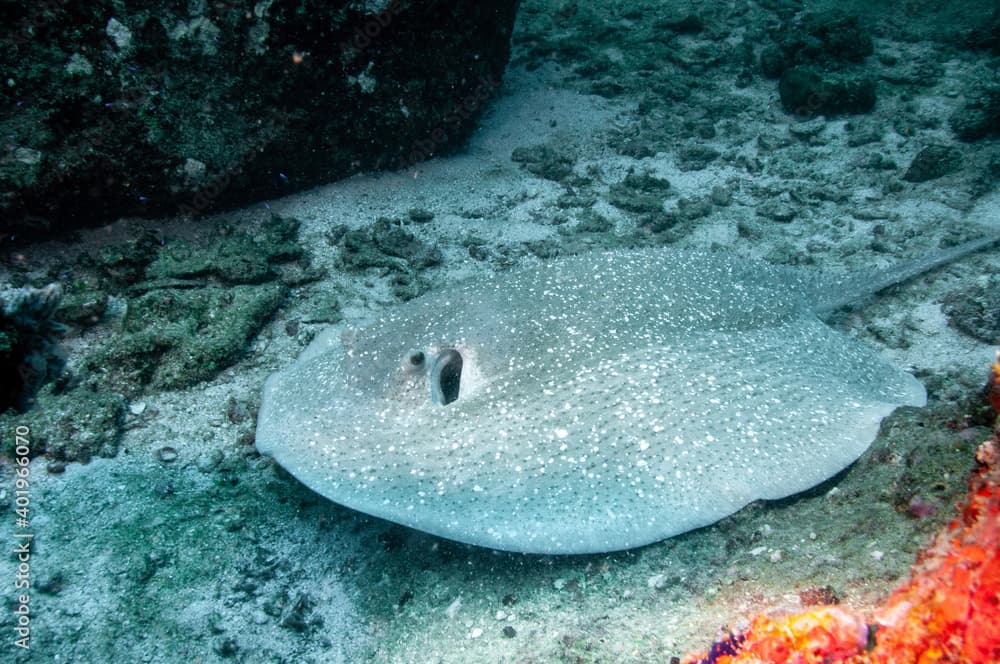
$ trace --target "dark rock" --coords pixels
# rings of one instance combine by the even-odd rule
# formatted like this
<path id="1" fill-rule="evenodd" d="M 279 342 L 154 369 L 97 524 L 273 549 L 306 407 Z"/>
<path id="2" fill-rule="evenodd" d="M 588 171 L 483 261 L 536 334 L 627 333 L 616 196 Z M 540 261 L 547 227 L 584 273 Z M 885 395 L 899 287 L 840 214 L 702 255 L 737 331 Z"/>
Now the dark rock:
<path id="1" fill-rule="evenodd" d="M 299 266 L 299 282 L 306 278 L 309 262 L 297 240 L 299 221 L 274 215 L 251 232 L 237 232 L 226 226 L 212 228 L 209 239 L 196 242 L 180 240 L 162 241 L 151 233 L 142 234 L 138 240 L 103 249 L 91 262 L 113 292 L 124 287 L 128 300 L 121 333 L 84 360 L 85 368 L 116 382 L 119 390 L 134 395 L 146 388 L 173 389 L 186 387 L 209 378 L 238 359 L 251 338 L 280 304 L 286 291 L 285 281 L 294 281 L 297 272 L 289 266 Z M 131 249 L 139 248 L 139 256 L 130 258 Z M 218 284 L 237 284 L 227 288 Z"/>
<path id="2" fill-rule="evenodd" d="M 589 93 L 610 99 L 613 99 L 622 96 L 628 92 L 628 87 L 618 78 L 606 77 L 592 83 L 589 89 Z"/>
<path id="3" fill-rule="evenodd" d="M 311 628 L 319 627 L 323 622 L 320 616 L 314 614 L 315 601 L 306 593 L 299 592 L 291 601 L 287 603 L 279 621 L 281 627 L 298 632 L 304 632 Z"/>
<path id="4" fill-rule="evenodd" d="M 588 211 L 574 228 L 573 230 L 578 233 L 604 233 L 612 230 L 614 226 L 612 222 L 603 216 L 593 211 Z"/>
<path id="5" fill-rule="evenodd" d="M 597 201 L 597 197 L 593 193 L 587 192 L 579 192 L 570 190 L 560 195 L 556 202 L 557 207 L 561 209 L 575 208 L 589 208 Z"/>
<path id="6" fill-rule="evenodd" d="M 670 191 L 671 186 L 668 180 L 647 174 L 641 174 L 633 172 L 629 172 L 620 184 L 629 189 L 641 192 L 650 193 L 662 193 Z"/>
<path id="7" fill-rule="evenodd" d="M 782 49 L 776 45 L 770 45 L 763 48 L 760 55 L 760 67 L 761 71 L 765 77 L 773 79 L 778 79 L 789 65 L 788 59 Z"/>
<path id="8" fill-rule="evenodd" d="M 483 244 L 470 244 L 468 247 L 469 256 L 475 260 L 480 261 L 484 261 L 488 259 L 490 255 L 488 248 Z"/>
<path id="9" fill-rule="evenodd" d="M 720 156 L 720 152 L 710 146 L 698 144 L 684 146 L 679 150 L 677 158 L 678 164 L 678 168 L 683 171 L 696 171 L 705 169 L 709 164 Z"/>
<path id="10" fill-rule="evenodd" d="M 251 405 L 243 401 L 237 401 L 234 397 L 230 397 L 226 405 L 226 412 L 227 420 L 233 424 L 239 424 L 251 418 L 253 414 L 253 409 Z"/>
<path id="11" fill-rule="evenodd" d="M 551 239 L 542 239 L 544 240 L 529 241 L 524 243 L 524 247 L 531 253 L 539 258 L 546 259 L 550 259 L 558 257 L 561 253 L 561 246 L 559 242 Z"/>
<path id="12" fill-rule="evenodd" d="M 701 16 L 695 13 L 690 12 L 685 8 L 675 9 L 665 8 L 666 16 L 657 20 L 653 25 L 653 30 L 666 30 L 680 34 L 695 34 L 699 33 L 705 29 L 705 23 Z"/>
<path id="13" fill-rule="evenodd" d="M 154 487 L 153 492 L 159 499 L 163 500 L 169 498 L 175 494 L 175 488 L 170 482 L 163 482 L 158 484 Z"/>
<path id="14" fill-rule="evenodd" d="M 621 209 L 639 214 L 654 214 L 662 211 L 664 202 L 671 188 L 669 181 L 652 175 L 629 172 L 622 181 L 611 186 L 609 191 L 608 202 Z"/>
<path id="15" fill-rule="evenodd" d="M 971 142 L 992 135 L 1000 134 L 1000 85 L 985 85 L 975 87 L 970 91 L 966 93 L 966 102 L 952 114 L 949 121 L 952 129 L 960 140 Z"/>
<path id="16" fill-rule="evenodd" d="M 151 231 L 139 231 L 133 239 L 118 245 L 107 246 L 101 249 L 97 256 L 91 259 L 109 286 L 122 287 L 131 285 L 139 281 L 144 277 L 146 268 L 157 256 L 163 245 L 161 238 Z"/>
<path id="17" fill-rule="evenodd" d="M 62 591 L 66 584 L 64 575 L 60 572 L 56 572 L 40 580 L 36 586 L 40 592 L 50 595 L 57 595 Z"/>
<path id="18" fill-rule="evenodd" d="M 903 177 L 904 180 L 915 183 L 924 182 L 942 177 L 960 169 L 962 165 L 962 152 L 955 147 L 942 145 L 931 145 L 921 150 L 914 158 Z"/>
<path id="19" fill-rule="evenodd" d="M 837 10 L 821 12 L 810 12 L 788 19 L 776 33 L 774 44 L 763 48 L 760 59 L 760 67 L 765 76 L 779 79 L 779 91 L 784 108 L 788 112 L 807 117 L 823 114 L 854 113 L 867 112 L 874 107 L 876 95 L 875 84 L 857 65 L 874 52 L 872 40 L 857 18 Z"/>
<path id="20" fill-rule="evenodd" d="M 416 223 L 426 223 L 432 221 L 434 218 L 434 214 L 426 209 L 420 208 L 412 208 L 407 213 L 410 220 Z"/>
<path id="21" fill-rule="evenodd" d="M 874 52 L 872 40 L 860 23 L 857 16 L 849 15 L 837 10 L 824 12 L 808 13 L 802 18 L 802 30 L 798 33 L 807 35 L 821 44 L 821 56 L 836 61 L 859 63 Z"/>
<path id="22" fill-rule="evenodd" d="M 795 208 L 787 203 L 771 200 L 773 201 L 766 201 L 757 206 L 757 216 L 766 218 L 784 224 L 790 223 L 797 215 Z"/>
<path id="23" fill-rule="evenodd" d="M 0 56 L 5 78 L 0 126 L 12 147 L 0 170 L 0 230 L 3 234 L 62 230 L 123 215 L 190 214 L 270 198 L 363 171 L 403 167 L 461 146 L 500 84 L 509 55 L 509 42 L 518 0 L 462 0 L 445 4 L 429 0 L 389 0 L 380 3 L 279 0 L 259 4 L 256 11 L 228 3 L 170 3 L 154 8 L 103 0 L 83 5 L 15 1 L 5 4 L 5 48 Z"/>
<path id="24" fill-rule="evenodd" d="M 217 641 L 213 648 L 216 654 L 223 658 L 227 659 L 236 657 L 240 650 L 237 642 L 234 637 L 224 637 Z"/>
<path id="25" fill-rule="evenodd" d="M 524 169 L 536 176 L 555 181 L 560 181 L 571 175 L 574 161 L 571 157 L 562 153 L 556 149 L 546 145 L 538 145 L 536 146 L 515 148 L 511 155 L 511 160 L 522 165 Z"/>
<path id="26" fill-rule="evenodd" d="M 430 284 L 415 272 L 411 271 L 394 273 L 389 281 L 390 287 L 393 295 L 403 301 L 408 301 L 426 293 L 430 288 Z"/>
<path id="27" fill-rule="evenodd" d="M 994 345 L 1000 342 L 1000 309 L 997 305 L 996 293 L 1000 290 L 1000 277 L 992 276 L 985 286 L 976 286 L 963 291 L 951 293 L 944 298 L 943 310 L 947 317 L 949 324 L 963 333 L 984 343 Z"/>
<path id="28" fill-rule="evenodd" d="M 390 256 L 406 259 L 412 267 L 418 270 L 441 264 L 442 258 L 441 251 L 435 246 L 425 243 L 406 230 L 396 221 L 384 218 L 379 218 L 370 230 L 376 247 L 384 253 Z"/>
<path id="29" fill-rule="evenodd" d="M 639 193 L 616 185 L 611 188 L 607 201 L 620 209 L 639 214 L 650 214 L 662 211 L 665 198 L 659 195 Z"/>
<path id="30" fill-rule="evenodd" d="M 42 288 L 30 288 L 12 289 L 0 292 L 0 374 L 3 386 L 0 390 L 0 414 L 12 407 L 22 411 L 27 410 L 34 402 L 36 393 L 42 385 L 57 378 L 62 372 L 67 360 L 59 342 L 67 329 L 53 318 L 61 300 L 63 291 L 59 284 L 51 284 Z"/>
<path id="31" fill-rule="evenodd" d="M 298 242 L 298 232 L 301 222 L 297 219 L 273 214 L 262 226 L 259 234 L 254 237 L 254 241 L 259 251 L 265 255 L 268 262 L 273 264 L 301 259 L 305 254 L 303 248 Z"/>
<path id="32" fill-rule="evenodd" d="M 870 111 L 874 108 L 876 100 L 875 82 L 866 76 L 827 72 L 822 73 L 807 67 L 794 67 L 783 74 L 779 82 L 779 91 L 783 107 L 787 112 L 797 115 L 811 117 L 823 114 L 862 113 Z"/>
<path id="33" fill-rule="evenodd" d="M 216 236 L 207 243 L 201 245 L 179 240 L 168 242 L 156 252 L 155 257 L 145 269 L 145 278 L 152 280 L 182 280 L 200 277 L 213 276 L 229 284 L 259 284 L 275 278 L 274 264 L 299 259 L 304 254 L 296 239 L 299 221 L 275 216 L 263 226 L 257 237 L 251 237 L 244 233 L 235 233 L 224 228 L 216 229 Z"/>
<path id="34" fill-rule="evenodd" d="M 332 232 L 330 240 L 341 247 L 336 263 L 338 268 L 351 272 L 360 272 L 375 268 L 381 270 L 383 275 L 389 275 L 393 293 L 403 300 L 411 299 L 425 292 L 430 286 L 418 276 L 419 271 L 440 264 L 443 257 L 441 251 L 435 246 L 424 242 L 404 228 L 399 220 L 380 218 L 368 228 Z"/>
<path id="35" fill-rule="evenodd" d="M 677 213 L 683 221 L 692 221 L 709 216 L 713 210 L 713 206 L 710 197 L 703 197 L 693 198 L 683 197 L 677 200 Z"/>
<path id="36" fill-rule="evenodd" d="M 715 185 L 712 189 L 709 198 L 712 204 L 721 207 L 725 207 L 731 204 L 733 199 L 732 191 L 727 187 L 723 185 Z"/>
<path id="37" fill-rule="evenodd" d="M 221 238 L 205 248 L 181 240 L 170 242 L 158 255 L 156 260 L 149 265 L 146 271 L 146 278 L 156 280 L 187 279 L 209 275 L 215 276 L 228 283 L 261 283 L 273 277 L 268 261 L 257 249 L 252 240 L 244 235 L 229 238 Z"/>
<path id="38" fill-rule="evenodd" d="M 175 447 L 165 446 L 158 449 L 155 454 L 158 460 L 164 463 L 171 463 L 177 460 L 179 454 Z"/>
<path id="39" fill-rule="evenodd" d="M 681 214 L 676 211 L 668 211 L 643 215 L 638 221 L 639 227 L 645 231 L 652 234 L 661 236 L 662 240 L 669 243 L 676 241 L 682 237 L 685 229 L 684 220 Z"/>
<path id="40" fill-rule="evenodd" d="M 44 454 L 55 462 L 88 461 L 95 457 L 113 457 L 117 455 L 125 421 L 125 401 L 122 396 L 105 391 L 98 382 L 88 385 L 80 385 L 57 396 L 44 388 L 37 396 L 39 406 L 25 414 L 14 416 L 13 411 L 0 416 L 0 425 L 11 430 L 18 424 L 28 425 L 32 433 L 31 457 Z M 0 441 L 0 454 L 10 454 L 15 439 L 12 435 L 8 440 Z M 49 472 L 58 472 L 59 465 L 52 464 Z"/>
<path id="41" fill-rule="evenodd" d="M 1000 55 L 1000 9 L 997 9 L 989 20 L 981 21 L 980 25 L 966 32 L 961 40 L 961 44 L 966 48 L 974 50 L 988 50 L 997 55 Z"/>
<path id="42" fill-rule="evenodd" d="M 774 46 L 762 51 L 761 68 L 765 75 L 776 77 L 788 66 L 809 64 L 827 68 L 834 68 L 850 63 L 859 63 L 873 53 L 873 42 L 856 16 L 846 14 L 839 10 L 821 12 L 809 12 L 785 22 L 776 33 Z"/>

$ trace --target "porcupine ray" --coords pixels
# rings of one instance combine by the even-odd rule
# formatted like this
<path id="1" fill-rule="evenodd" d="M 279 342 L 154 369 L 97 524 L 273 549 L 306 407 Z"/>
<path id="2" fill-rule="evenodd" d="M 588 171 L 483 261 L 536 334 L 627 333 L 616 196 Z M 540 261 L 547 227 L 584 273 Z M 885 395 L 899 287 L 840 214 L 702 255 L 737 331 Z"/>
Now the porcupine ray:
<path id="1" fill-rule="evenodd" d="M 822 276 L 726 254 L 654 249 L 593 253 L 546 262 L 465 282 L 385 310 L 374 323 L 339 337 L 334 328 L 318 337 L 294 364 L 270 376 L 264 388 L 256 435 L 257 447 L 317 493 L 351 508 L 454 540 L 509 551 L 576 554 L 629 549 L 715 522 L 755 500 L 780 498 L 808 489 L 836 474 L 862 454 L 876 436 L 880 421 L 900 405 L 923 406 L 926 391 L 913 376 L 888 364 L 876 352 L 828 327 L 817 316 L 990 244 L 995 236 L 880 272 L 823 281 Z"/>

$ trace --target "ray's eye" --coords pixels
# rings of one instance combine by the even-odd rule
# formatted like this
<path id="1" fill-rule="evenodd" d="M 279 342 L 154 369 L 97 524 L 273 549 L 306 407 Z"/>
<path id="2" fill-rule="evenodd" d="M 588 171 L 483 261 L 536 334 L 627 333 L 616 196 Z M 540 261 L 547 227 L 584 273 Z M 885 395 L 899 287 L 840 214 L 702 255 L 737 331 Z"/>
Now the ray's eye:
<path id="1" fill-rule="evenodd" d="M 408 354 L 407 361 L 410 367 L 414 368 L 418 368 L 422 367 L 425 363 L 426 359 L 425 355 L 423 351 L 413 351 Z"/>

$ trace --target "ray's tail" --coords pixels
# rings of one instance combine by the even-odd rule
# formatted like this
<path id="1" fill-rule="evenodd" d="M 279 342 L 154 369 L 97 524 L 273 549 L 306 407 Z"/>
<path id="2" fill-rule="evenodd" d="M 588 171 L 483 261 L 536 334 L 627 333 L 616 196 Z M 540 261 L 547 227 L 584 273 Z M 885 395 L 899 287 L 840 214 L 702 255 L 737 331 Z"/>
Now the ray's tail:
<path id="1" fill-rule="evenodd" d="M 1000 243 L 1000 230 L 991 229 L 990 234 L 952 247 L 931 253 L 911 261 L 903 261 L 884 269 L 863 270 L 835 275 L 824 272 L 816 281 L 813 300 L 815 313 L 822 317 L 850 304 L 863 300 L 885 289 L 907 281 L 915 277 Z"/>

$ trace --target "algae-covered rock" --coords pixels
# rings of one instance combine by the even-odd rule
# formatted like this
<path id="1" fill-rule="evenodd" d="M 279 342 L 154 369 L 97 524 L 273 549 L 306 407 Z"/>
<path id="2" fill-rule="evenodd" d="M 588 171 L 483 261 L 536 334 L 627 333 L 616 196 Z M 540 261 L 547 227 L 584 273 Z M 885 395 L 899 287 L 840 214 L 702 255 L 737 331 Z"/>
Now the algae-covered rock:
<path id="1" fill-rule="evenodd" d="M 1000 134 L 1000 85 L 987 83 L 983 84 L 977 83 L 966 94 L 966 99 L 962 106 L 953 113 L 949 120 L 950 127 L 961 140 L 970 142 L 984 138 L 988 136 Z"/>
<path id="2" fill-rule="evenodd" d="M 241 235 L 230 238 L 222 238 L 206 248 L 196 246 L 184 241 L 176 241 L 169 244 L 147 268 L 146 276 L 150 279 L 182 279 L 212 275 L 227 283 L 261 283 L 274 277 L 266 257 L 249 237 Z"/>
<path id="3" fill-rule="evenodd" d="M 275 197 L 364 171 L 405 167 L 462 145 L 502 82 L 518 0 L 462 0 L 445 5 L 429 0 L 345 1 L 279 0 L 245 3 L 127 3 L 99 0 L 81 5 L 13 0 L 4 3 L 3 95 L 0 126 L 13 148 L 0 167 L 0 231 L 22 235 L 67 229 L 123 215 L 152 216 L 177 212 L 195 217 L 207 211 Z"/>
<path id="4" fill-rule="evenodd" d="M 916 183 L 924 182 L 942 177 L 960 169 L 963 163 L 962 152 L 953 146 L 941 145 L 930 145 L 921 150 L 914 158 L 909 167 L 903 176 L 904 180 Z"/>
<path id="5" fill-rule="evenodd" d="M 719 157 L 721 153 L 711 146 L 699 144 L 685 145 L 679 150 L 677 155 L 678 167 L 681 171 L 694 171 L 703 170 L 712 162 Z"/>
<path id="6" fill-rule="evenodd" d="M 147 266 L 157 257 L 162 247 L 163 242 L 156 234 L 148 230 L 139 230 L 133 238 L 123 243 L 103 247 L 95 256 L 89 258 L 109 287 L 119 288 L 131 285 L 139 281 L 144 277 Z"/>
<path id="7" fill-rule="evenodd" d="M 43 455 L 56 460 L 86 462 L 95 457 L 114 457 L 117 453 L 125 419 L 125 400 L 123 396 L 105 390 L 97 382 L 56 393 L 44 389 L 38 396 L 37 406 L 27 413 L 14 416 L 10 412 L 0 417 L 0 425 L 6 430 L 12 430 L 14 426 L 28 426 L 31 432 L 30 457 Z M 0 454 L 9 456 L 12 452 L 13 438 L 3 440 Z"/>
<path id="8" fill-rule="evenodd" d="M 12 407 L 22 411 L 31 407 L 39 387 L 61 375 L 66 359 L 59 342 L 67 329 L 53 318 L 63 294 L 63 288 L 56 283 L 40 288 L 25 287 L 0 291 L 0 379 L 2 383 L 0 390 L 0 414 Z"/>
<path id="9" fill-rule="evenodd" d="M 528 172 L 539 177 L 555 181 L 560 181 L 568 177 L 572 174 L 574 159 L 570 156 L 548 145 L 538 145 L 527 147 L 518 147 L 512 151 L 511 160 L 519 164 Z"/>
<path id="10" fill-rule="evenodd" d="M 404 259 L 414 268 L 418 270 L 440 264 L 442 260 L 442 254 L 437 247 L 421 241 L 414 235 L 403 228 L 398 221 L 380 217 L 373 225 L 370 232 L 376 248 L 387 255 Z"/>
<path id="11" fill-rule="evenodd" d="M 90 370 L 120 374 L 126 381 L 158 389 L 177 389 L 187 387 L 208 379 L 237 360 L 245 351 L 247 343 L 279 306 L 286 292 L 284 285 L 271 283 L 256 286 L 242 285 L 226 288 L 216 287 L 157 289 L 130 300 L 121 336 L 89 360 Z"/>
<path id="12" fill-rule="evenodd" d="M 109 296 L 107 292 L 101 289 L 84 287 L 70 290 L 65 294 L 57 309 L 56 316 L 59 320 L 84 328 L 90 327 L 100 322 L 108 306 Z"/>
<path id="13" fill-rule="evenodd" d="M 373 268 L 390 277 L 390 285 L 394 294 L 401 299 L 409 300 L 427 291 L 429 284 L 417 274 L 422 270 L 441 264 L 442 254 L 438 248 L 421 240 L 404 228 L 400 220 L 380 218 L 370 226 L 359 229 L 349 229 L 343 226 L 333 229 L 328 236 L 329 241 L 339 246 L 340 250 L 336 263 L 339 269 L 352 273 L 363 272 Z"/>
<path id="14" fill-rule="evenodd" d="M 126 299 L 119 331 L 80 364 L 117 381 L 121 390 L 131 394 L 147 389 L 180 389 L 208 379 L 240 358 L 250 340 L 281 303 L 289 284 L 303 284 L 322 275 L 309 264 L 309 258 L 297 240 L 299 220 L 273 215 L 257 227 L 238 231 L 226 223 L 211 229 L 204 240 L 162 238 L 150 233 L 141 233 L 136 240 L 102 249 L 90 262 L 110 293 Z M 129 261 L 131 249 L 137 250 Z M 80 284 L 90 283 L 81 277 Z"/>
<path id="15" fill-rule="evenodd" d="M 874 80 L 862 73 L 824 72 L 808 67 L 803 66 L 792 68 L 784 72 L 779 82 L 779 92 L 783 107 L 787 112 L 808 117 L 824 114 L 863 113 L 873 109 L 876 102 L 876 88 Z"/>
<path id="16" fill-rule="evenodd" d="M 145 271 L 146 278 L 152 280 L 184 279 L 211 276 L 229 284 L 256 284 L 275 279 L 274 263 L 300 259 L 304 252 L 295 240 L 299 224 L 298 220 L 275 215 L 264 225 L 257 238 L 223 228 L 207 244 L 198 245 L 182 240 L 167 243 L 156 255 Z"/>
<path id="17" fill-rule="evenodd" d="M 641 174 L 630 172 L 622 181 L 611 186 L 608 195 L 608 202 L 621 209 L 640 214 L 654 214 L 662 211 L 665 199 L 671 188 L 669 181 L 647 174 Z"/>
<path id="18" fill-rule="evenodd" d="M 806 12 L 784 22 L 774 33 L 774 42 L 764 47 L 760 55 L 760 65 L 762 73 L 769 78 L 779 78 L 788 68 L 802 64 L 818 65 L 824 68 L 837 67 L 850 63 L 860 63 L 874 52 L 872 39 L 857 17 L 838 10 L 815 12 Z"/>
<path id="19" fill-rule="evenodd" d="M 574 232 L 583 234 L 594 233 L 605 233 L 611 231 L 615 225 L 610 220 L 598 213 L 588 209 L 582 216 L 581 220 L 573 229 Z"/>
<path id="20" fill-rule="evenodd" d="M 1000 290 L 1000 277 L 991 276 L 987 284 L 974 287 L 951 293 L 944 300 L 943 310 L 948 319 L 949 324 L 965 334 L 984 343 L 996 345 L 1000 342 L 1000 309 L 997 305 L 996 295 Z"/>

